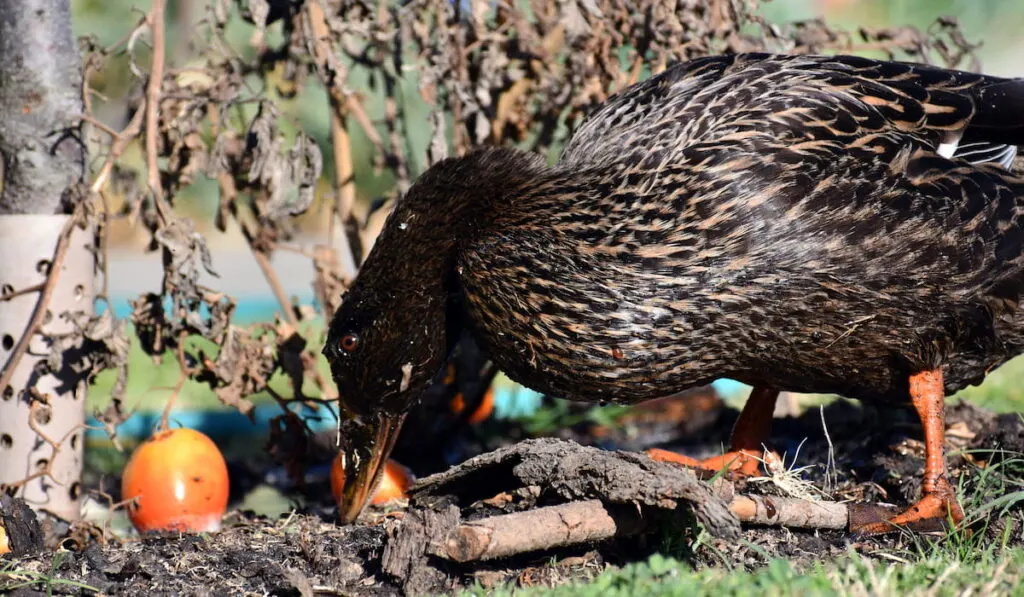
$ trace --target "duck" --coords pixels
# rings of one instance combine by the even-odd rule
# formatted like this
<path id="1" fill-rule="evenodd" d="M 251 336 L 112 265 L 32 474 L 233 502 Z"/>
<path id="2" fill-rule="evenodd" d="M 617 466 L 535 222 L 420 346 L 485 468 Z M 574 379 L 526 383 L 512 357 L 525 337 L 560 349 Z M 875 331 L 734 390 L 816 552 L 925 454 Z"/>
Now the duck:
<path id="1" fill-rule="evenodd" d="M 922 423 L 926 451 L 920 500 L 890 518 L 857 523 L 856 533 L 882 533 L 933 519 L 961 523 L 965 518 L 947 474 L 943 449 L 945 399 L 1024 351 L 1024 313 L 1018 308 L 1024 276 L 1024 178 L 1011 170 L 1018 146 L 1024 143 L 1024 81 L 921 64 L 859 57 L 744 53 L 704 57 L 675 65 L 610 97 L 580 124 L 554 164 L 530 152 L 508 147 L 483 147 L 436 163 L 423 172 L 393 209 L 364 265 L 331 319 L 323 348 L 351 431 L 346 449 L 349 461 L 343 522 L 358 517 L 383 468 L 406 413 L 441 370 L 460 335 L 469 332 L 503 373 L 529 389 L 570 400 L 633 404 L 728 378 L 753 387 L 733 430 L 729 452 L 705 461 L 675 460 L 700 468 L 755 475 L 779 391 L 823 393 L 915 410 Z"/>

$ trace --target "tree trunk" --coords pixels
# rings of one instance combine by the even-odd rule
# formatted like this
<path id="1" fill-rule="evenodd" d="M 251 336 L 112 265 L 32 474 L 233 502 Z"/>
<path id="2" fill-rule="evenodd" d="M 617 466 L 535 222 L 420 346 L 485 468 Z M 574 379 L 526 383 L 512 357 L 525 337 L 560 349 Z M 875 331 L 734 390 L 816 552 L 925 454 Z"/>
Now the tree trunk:
<path id="1" fill-rule="evenodd" d="M 53 214 L 70 212 L 68 201 L 62 199 L 69 188 L 83 179 L 85 154 L 80 135 L 80 117 L 83 113 L 81 59 L 72 33 L 69 0 L 20 0 L 0 4 L 0 144 L 4 170 L 3 190 L 0 194 L 0 214 Z"/>
<path id="2" fill-rule="evenodd" d="M 85 166 L 85 149 L 80 135 L 83 110 L 81 59 L 72 32 L 69 0 L 12 0 L 0 3 L 0 154 L 3 174 L 0 195 L 0 368 L 0 379 L 7 381 L 0 390 L 0 484 L 12 487 L 35 508 L 69 520 L 78 518 L 86 379 L 68 365 L 52 371 L 47 365 L 48 335 L 72 332 L 72 324 L 62 315 L 68 312 L 93 313 L 94 262 L 91 231 L 68 227 L 71 214 L 80 198 Z M 62 238 L 68 244 L 60 267 L 51 267 Z M 36 313 L 40 316 L 38 332 L 23 343 Z M 43 293 L 48 277 L 58 275 L 56 284 Z M 71 354 L 58 362 L 74 362 Z"/>

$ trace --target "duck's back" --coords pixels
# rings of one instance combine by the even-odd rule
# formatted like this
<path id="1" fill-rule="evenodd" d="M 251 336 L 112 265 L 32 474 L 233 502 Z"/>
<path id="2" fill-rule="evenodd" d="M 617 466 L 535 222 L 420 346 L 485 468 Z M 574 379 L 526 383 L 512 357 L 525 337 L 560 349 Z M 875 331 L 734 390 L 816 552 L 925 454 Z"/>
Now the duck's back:
<path id="1" fill-rule="evenodd" d="M 1024 278 L 1024 182 L 998 164 L 1013 158 L 1012 146 L 1024 142 L 1024 83 L 973 74 L 863 59 L 744 55 L 710 58 L 679 65 L 608 100 L 574 136 L 557 167 L 523 195 L 464 256 L 470 308 L 485 339 L 513 335 L 518 355 L 495 355 L 522 382 L 574 398 L 640 400 L 722 376 L 796 390 L 837 392 L 864 398 L 905 395 L 907 370 L 944 364 L 948 391 L 979 380 L 987 368 L 1021 351 L 1017 304 Z"/>

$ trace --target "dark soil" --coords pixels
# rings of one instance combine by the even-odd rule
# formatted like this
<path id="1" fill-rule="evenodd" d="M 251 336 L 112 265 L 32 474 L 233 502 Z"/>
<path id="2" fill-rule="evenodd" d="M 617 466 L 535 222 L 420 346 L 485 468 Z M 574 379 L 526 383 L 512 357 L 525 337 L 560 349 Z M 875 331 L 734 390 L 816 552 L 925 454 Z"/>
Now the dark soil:
<path id="1" fill-rule="evenodd" d="M 639 561 L 656 552 L 667 553 L 701 567 L 728 564 L 735 568 L 755 568 L 778 556 L 802 565 L 838 557 L 852 548 L 866 554 L 910 549 L 919 538 L 898 534 L 854 541 L 846 532 L 743 526 L 739 540 L 727 537 L 739 528 L 718 499 L 689 473 L 634 453 L 590 452 L 567 442 L 540 441 L 519 445 L 467 467 L 422 480 L 409 505 L 370 508 L 357 525 L 338 527 L 326 485 L 315 479 L 301 490 L 320 502 L 275 521 L 233 511 L 219 533 L 201 536 L 164 535 L 120 542 L 94 529 L 75 527 L 64 551 L 45 550 L 0 560 L 0 591 L 14 595 L 93 594 L 90 588 L 109 595 L 395 595 L 451 592 L 470 584 L 550 585 L 594 576 L 607 566 Z M 800 447 L 799 465 L 815 464 L 801 474 L 822 488 L 831 483 L 830 499 L 906 504 L 918 495 L 923 457 L 920 430 L 913 413 L 837 401 L 823 410 L 836 461 L 835 470 L 825 473 L 829 449 L 819 409 L 776 420 L 772 446 L 789 461 Z M 629 506 L 646 522 L 636 531 L 602 542 L 524 554 L 502 559 L 461 564 L 438 555 L 438 539 L 461 521 L 596 497 L 611 508 Z M 715 454 L 726 441 L 736 415 L 704 392 L 654 404 L 649 410 L 632 413 L 614 427 L 580 421 L 558 432 L 562 437 L 604 448 L 644 449 L 655 443 L 696 456 Z M 1024 452 L 1024 425 L 1017 415 L 998 416 L 961 403 L 947 408 L 950 477 L 990 501 L 993 482 L 1009 482 L 995 465 L 1005 461 L 1008 453 Z M 459 435 L 458 449 L 426 450 L 418 472 L 442 469 L 446 461 L 486 451 L 525 435 L 522 429 L 473 428 Z M 1024 513 L 1019 508 L 996 521 L 981 521 L 974 532 L 997 537 L 1008 523 L 1016 525 L 1015 540 L 1020 541 Z M 777 493 L 771 483 L 739 482 L 738 489 L 746 493 Z M 689 547 L 700 531 L 715 535 L 694 553 Z"/>

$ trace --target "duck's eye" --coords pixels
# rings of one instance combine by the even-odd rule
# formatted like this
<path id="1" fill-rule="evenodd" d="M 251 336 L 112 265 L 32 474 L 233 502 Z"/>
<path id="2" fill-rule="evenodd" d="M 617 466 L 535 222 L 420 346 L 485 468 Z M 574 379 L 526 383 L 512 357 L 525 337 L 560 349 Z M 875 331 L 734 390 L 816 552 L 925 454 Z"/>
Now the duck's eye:
<path id="1" fill-rule="evenodd" d="M 359 346 L 359 336 L 355 334 L 345 334 L 341 339 L 340 346 L 346 353 L 353 353 Z"/>

